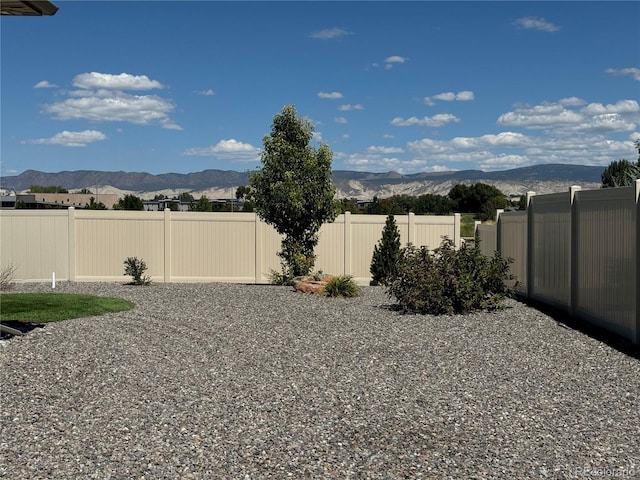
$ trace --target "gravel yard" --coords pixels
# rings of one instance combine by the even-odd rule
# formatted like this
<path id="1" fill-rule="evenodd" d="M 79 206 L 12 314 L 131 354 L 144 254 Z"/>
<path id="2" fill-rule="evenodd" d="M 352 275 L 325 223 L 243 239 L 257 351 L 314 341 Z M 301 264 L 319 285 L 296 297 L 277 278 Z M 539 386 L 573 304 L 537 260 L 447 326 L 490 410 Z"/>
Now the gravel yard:
<path id="1" fill-rule="evenodd" d="M 153 284 L 145 288 L 118 284 L 59 282 L 55 292 L 88 293 L 126 298 L 137 304 L 132 311 L 57 323 L 0 344 L 0 479 L 95 479 L 426 478 L 640 478 L 640 361 L 576 330 L 565 328 L 549 316 L 514 300 L 503 312 L 445 317 L 402 315 L 389 309 L 390 301 L 381 287 L 366 287 L 357 299 L 333 299 L 296 293 L 287 287 L 227 284 Z M 48 284 L 17 284 L 14 291 L 52 291 Z"/>

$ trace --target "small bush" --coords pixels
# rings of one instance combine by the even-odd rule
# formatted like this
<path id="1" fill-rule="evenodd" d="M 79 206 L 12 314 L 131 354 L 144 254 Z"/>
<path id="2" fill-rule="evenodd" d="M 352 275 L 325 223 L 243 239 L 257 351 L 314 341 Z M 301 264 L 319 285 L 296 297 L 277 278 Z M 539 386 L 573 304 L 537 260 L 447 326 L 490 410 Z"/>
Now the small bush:
<path id="1" fill-rule="evenodd" d="M 398 260 L 401 254 L 401 248 L 400 235 L 393 215 L 388 215 L 382 234 L 382 237 L 379 242 L 374 248 L 370 269 L 372 276 L 372 285 L 387 285 L 390 280 L 395 276 Z"/>
<path id="2" fill-rule="evenodd" d="M 129 257 L 124 261 L 125 269 L 124 275 L 128 275 L 132 277 L 134 285 L 149 285 L 151 282 L 151 278 L 148 276 L 144 276 L 144 273 L 147 269 L 147 265 L 143 260 L 136 257 Z"/>
<path id="3" fill-rule="evenodd" d="M 388 287 L 388 293 L 397 299 L 401 311 L 434 315 L 466 313 L 477 310 L 493 310 L 502 308 L 504 299 L 513 295 L 514 291 L 506 282 L 513 283 L 514 277 L 509 272 L 509 266 L 513 259 L 506 259 L 498 252 L 491 258 L 482 254 L 478 249 L 464 246 L 459 250 L 455 250 L 453 242 L 445 238 L 439 247 L 430 253 L 426 247 L 417 248 L 411 245 L 402 250 L 396 275 Z"/>
<path id="4" fill-rule="evenodd" d="M 271 269 L 269 273 L 269 283 L 272 285 L 288 286 L 293 285 L 294 279 L 281 272 Z"/>
<path id="5" fill-rule="evenodd" d="M 5 291 L 10 290 L 13 286 L 13 281 L 15 276 L 16 268 L 13 264 L 9 263 L 0 269 L 0 291 Z"/>
<path id="6" fill-rule="evenodd" d="M 326 296 L 333 297 L 354 297 L 359 296 L 360 292 L 352 277 L 348 275 L 341 275 L 333 278 L 326 284 L 324 290 Z"/>

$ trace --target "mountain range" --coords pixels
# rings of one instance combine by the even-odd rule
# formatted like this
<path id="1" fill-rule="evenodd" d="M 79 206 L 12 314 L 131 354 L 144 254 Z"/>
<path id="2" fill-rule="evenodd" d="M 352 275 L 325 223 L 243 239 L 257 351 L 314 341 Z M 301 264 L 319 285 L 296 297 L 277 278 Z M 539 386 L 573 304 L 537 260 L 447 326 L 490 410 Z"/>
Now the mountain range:
<path id="1" fill-rule="evenodd" d="M 355 198 L 366 200 L 375 197 L 384 198 L 394 195 L 446 194 L 455 184 L 487 183 L 498 188 L 507 195 L 518 196 L 530 191 L 541 194 L 565 191 L 572 185 L 579 185 L 586 189 L 599 188 L 604 167 L 557 164 L 547 164 L 500 171 L 488 172 L 473 170 L 434 172 L 424 172 L 413 174 L 402 174 L 395 172 L 378 173 L 336 170 L 331 174 L 339 198 Z M 27 170 L 16 176 L 5 176 L 0 179 L 0 189 L 6 192 L 25 193 L 32 185 L 59 186 L 71 191 L 85 188 L 99 193 L 134 194 L 146 199 L 158 194 L 171 196 L 187 191 L 196 197 L 204 195 L 210 198 L 235 198 L 235 188 L 248 184 L 249 172 L 227 171 L 211 169 L 187 174 L 169 173 L 156 175 L 143 172 L 117 172 L 85 170 L 50 173 L 33 170 Z"/>

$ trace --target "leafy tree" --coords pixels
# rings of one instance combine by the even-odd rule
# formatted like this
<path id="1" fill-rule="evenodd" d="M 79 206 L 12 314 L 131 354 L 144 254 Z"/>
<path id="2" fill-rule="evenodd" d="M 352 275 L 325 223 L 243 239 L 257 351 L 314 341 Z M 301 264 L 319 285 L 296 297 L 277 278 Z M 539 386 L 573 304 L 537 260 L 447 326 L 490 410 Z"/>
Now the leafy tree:
<path id="1" fill-rule="evenodd" d="M 495 187 L 479 182 L 470 186 L 462 184 L 455 185 L 449 192 L 448 197 L 453 201 L 454 209 L 462 213 L 474 213 L 479 220 L 483 220 L 495 219 L 495 213 L 496 209 L 505 208 L 508 204 L 508 199 L 500 190 Z"/>
<path id="2" fill-rule="evenodd" d="M 90 199 L 89 203 L 85 205 L 85 209 L 96 210 L 106 210 L 106 206 L 101 202 L 96 202 L 96 200 L 94 197 L 90 197 Z"/>
<path id="3" fill-rule="evenodd" d="M 163 199 L 168 198 L 163 194 L 156 194 L 153 199 L 154 201 L 165 200 Z"/>
<path id="4" fill-rule="evenodd" d="M 77 193 L 82 194 L 92 194 L 93 192 L 86 188 L 82 188 L 82 189 L 77 192 Z"/>
<path id="5" fill-rule="evenodd" d="M 395 275 L 397 270 L 397 263 L 401 254 L 401 248 L 400 235 L 393 215 L 388 215 L 382 234 L 382 238 L 374 248 L 370 270 L 372 277 L 372 283 L 376 285 L 388 285 Z"/>
<path id="6" fill-rule="evenodd" d="M 186 203 L 190 203 L 195 201 L 195 199 L 192 194 L 191 194 L 187 192 L 183 192 L 178 195 L 178 201 Z"/>
<path id="7" fill-rule="evenodd" d="M 413 211 L 417 214 L 448 215 L 453 211 L 453 202 L 448 198 L 441 195 L 425 194 L 419 196 L 415 199 Z"/>
<path id="8" fill-rule="evenodd" d="M 207 197 L 203 195 L 197 202 L 193 201 L 189 206 L 189 211 L 202 212 L 210 212 L 213 210 L 212 205 L 210 201 Z"/>
<path id="9" fill-rule="evenodd" d="M 312 138 L 314 126 L 308 121 L 298 116 L 294 105 L 287 105 L 274 118 L 270 134 L 263 138 L 264 152 L 261 159 L 262 168 L 250 176 L 251 199 L 255 201 L 256 211 L 263 220 L 274 227 L 279 234 L 283 235 L 282 249 L 279 255 L 282 259 L 283 272 L 288 279 L 307 274 L 311 271 L 315 262 L 314 250 L 318 240 L 318 233 L 323 223 L 333 221 L 338 214 L 339 208 L 334 198 L 335 190 L 331 180 L 332 153 L 327 145 L 322 145 L 317 149 L 309 145 Z"/>
<path id="10" fill-rule="evenodd" d="M 366 213 L 369 214 L 382 214 L 383 212 L 383 208 L 379 198 L 376 196 L 374 196 L 371 203 L 368 204 L 366 208 Z"/>
<path id="11" fill-rule="evenodd" d="M 636 179 L 640 178 L 640 140 L 638 140 L 634 143 L 639 154 L 637 163 L 633 163 L 625 159 L 611 162 L 609 166 L 605 168 L 601 175 L 602 185 L 603 188 L 612 187 L 628 186 L 633 184 Z"/>
<path id="12" fill-rule="evenodd" d="M 251 188 L 248 186 L 241 186 L 237 188 L 235 196 L 239 200 L 244 200 L 242 210 L 244 212 L 253 212 L 255 209 L 255 203 L 251 199 Z"/>
<path id="13" fill-rule="evenodd" d="M 31 185 L 29 191 L 31 193 L 69 193 L 68 190 L 63 188 L 59 186 L 47 186 Z"/>
<path id="14" fill-rule="evenodd" d="M 340 209 L 341 213 L 344 213 L 348 211 L 352 213 L 359 213 L 359 209 L 357 203 L 357 199 L 353 198 L 350 199 L 344 198 L 340 200 Z"/>
<path id="15" fill-rule="evenodd" d="M 118 210 L 140 210 L 140 211 L 144 209 L 143 200 L 140 198 L 132 194 L 126 194 L 123 198 L 119 199 L 118 203 L 113 205 L 113 209 Z"/>

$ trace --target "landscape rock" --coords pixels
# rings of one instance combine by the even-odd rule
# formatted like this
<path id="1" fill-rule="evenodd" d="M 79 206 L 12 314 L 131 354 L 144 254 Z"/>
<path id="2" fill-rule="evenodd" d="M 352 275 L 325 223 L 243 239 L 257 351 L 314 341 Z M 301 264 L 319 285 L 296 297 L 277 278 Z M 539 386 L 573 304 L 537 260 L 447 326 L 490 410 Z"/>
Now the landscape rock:
<path id="1" fill-rule="evenodd" d="M 294 285 L 295 290 L 299 292 L 313 294 L 324 295 L 325 291 L 325 287 L 330 281 L 337 277 L 330 275 L 325 275 L 319 280 L 312 276 L 306 276 L 295 282 Z"/>

